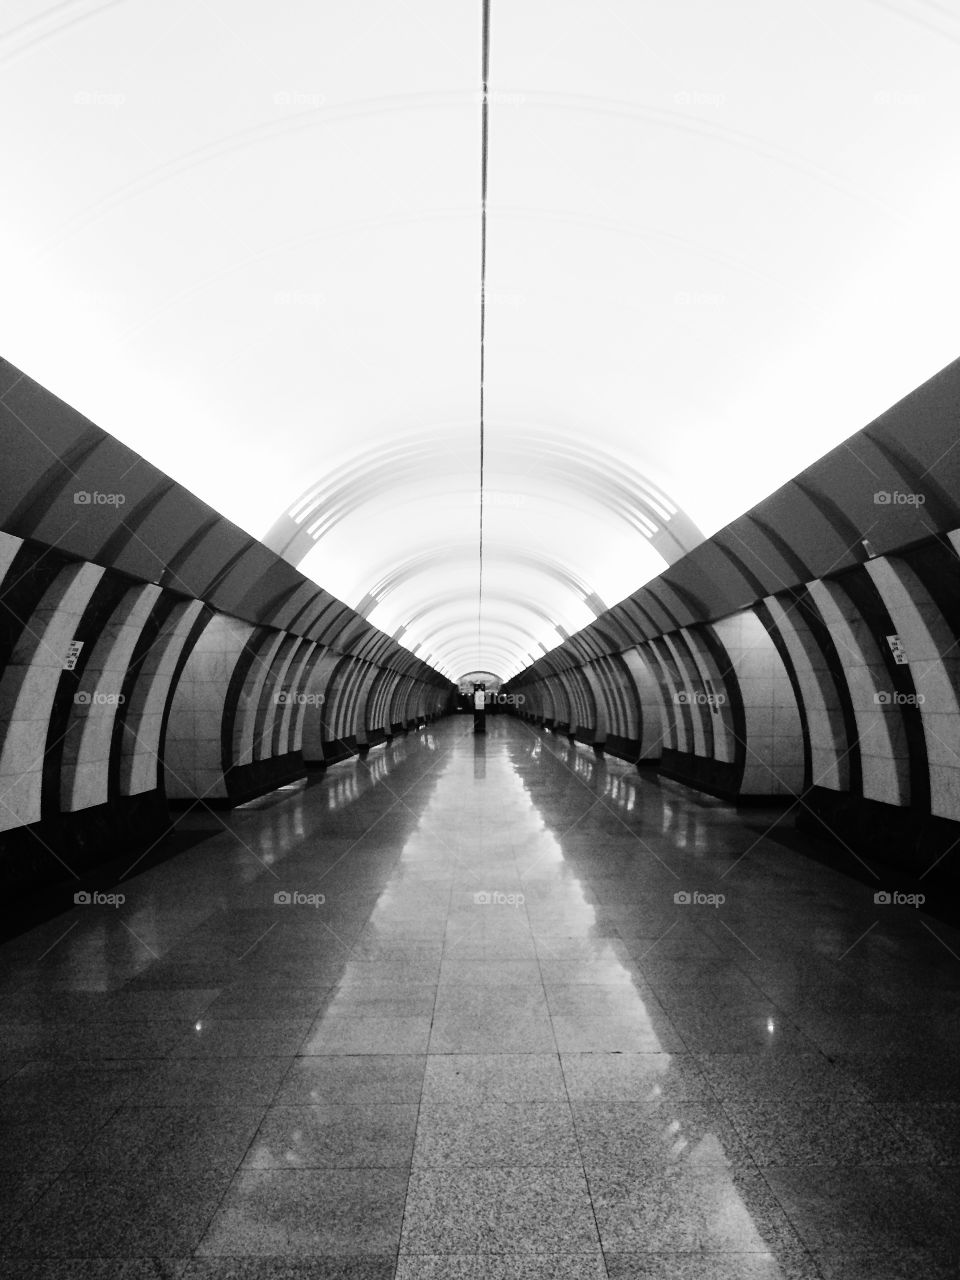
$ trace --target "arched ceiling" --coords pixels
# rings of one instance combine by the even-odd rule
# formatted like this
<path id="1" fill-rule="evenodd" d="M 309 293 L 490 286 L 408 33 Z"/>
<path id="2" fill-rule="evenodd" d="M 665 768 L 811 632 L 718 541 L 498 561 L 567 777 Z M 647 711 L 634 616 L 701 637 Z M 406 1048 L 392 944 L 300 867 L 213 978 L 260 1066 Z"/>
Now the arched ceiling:
<path id="1" fill-rule="evenodd" d="M 818 0 L 787 8 L 759 0 L 638 6 L 634 0 L 490 0 L 482 463 L 480 445 L 482 0 L 371 0 L 361 5 L 295 0 L 265 6 L 252 0 L 10 0 L 0 15 L 0 98 L 4 143 L 2 352 L 13 361 L 445 673 L 487 668 L 507 678 L 760 499 L 953 358 L 960 186 L 956 157 L 960 11 L 928 0 Z"/>

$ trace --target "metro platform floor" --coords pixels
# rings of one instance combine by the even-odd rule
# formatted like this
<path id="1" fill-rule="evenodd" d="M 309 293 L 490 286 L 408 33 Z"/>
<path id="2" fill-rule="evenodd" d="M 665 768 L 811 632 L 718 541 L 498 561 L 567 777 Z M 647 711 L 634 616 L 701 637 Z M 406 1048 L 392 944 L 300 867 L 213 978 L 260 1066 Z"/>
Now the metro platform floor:
<path id="1" fill-rule="evenodd" d="M 116 886 L 125 903 L 81 905 L 0 947 L 3 1003 L 0 1049 L 1 1273 L 12 1280 L 105 1277 L 476 1280 L 766 1280 L 809 1277 L 932 1280 L 960 1275 L 959 935 L 911 906 L 875 905 L 871 888 L 778 843 L 775 811 L 742 811 L 503 717 L 477 738 L 467 716 L 449 719 L 222 818 L 220 833 Z"/>

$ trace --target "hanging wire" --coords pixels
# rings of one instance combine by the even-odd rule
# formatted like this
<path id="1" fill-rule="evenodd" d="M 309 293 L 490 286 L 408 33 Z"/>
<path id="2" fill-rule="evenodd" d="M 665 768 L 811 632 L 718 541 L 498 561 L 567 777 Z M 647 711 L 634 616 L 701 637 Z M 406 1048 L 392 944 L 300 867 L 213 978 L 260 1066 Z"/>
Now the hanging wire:
<path id="1" fill-rule="evenodd" d="M 481 243 L 480 266 L 480 369 L 479 392 L 479 478 L 480 488 L 479 511 L 479 574 L 478 597 L 478 662 L 481 650 L 483 574 L 484 501 L 485 391 L 486 268 L 487 224 L 488 145 L 489 104 L 488 97 L 490 32 L 490 0 L 482 0 L 482 65 L 481 69 L 482 87 L 481 112 Z"/>

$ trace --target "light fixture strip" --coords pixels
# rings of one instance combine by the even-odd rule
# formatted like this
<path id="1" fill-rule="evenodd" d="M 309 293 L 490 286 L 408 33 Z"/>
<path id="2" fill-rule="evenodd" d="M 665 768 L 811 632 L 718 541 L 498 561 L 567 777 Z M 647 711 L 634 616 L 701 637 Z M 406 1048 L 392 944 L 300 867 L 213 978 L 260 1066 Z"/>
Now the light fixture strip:
<path id="1" fill-rule="evenodd" d="M 490 34 L 490 0 L 482 0 L 482 70 L 481 129 L 481 250 L 480 273 L 480 326 L 479 449 L 480 454 L 479 479 L 480 490 L 479 505 L 479 571 L 478 594 L 478 662 L 481 656 L 484 511 L 485 375 L 485 328 L 486 312 L 485 301 L 487 229 L 488 139 L 489 112 L 488 91 Z"/>

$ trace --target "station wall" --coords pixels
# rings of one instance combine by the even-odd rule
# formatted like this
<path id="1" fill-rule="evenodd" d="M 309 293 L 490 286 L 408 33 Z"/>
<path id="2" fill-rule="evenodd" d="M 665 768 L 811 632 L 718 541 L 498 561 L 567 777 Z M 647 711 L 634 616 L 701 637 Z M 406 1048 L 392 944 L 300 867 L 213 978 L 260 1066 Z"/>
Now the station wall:
<path id="1" fill-rule="evenodd" d="M 879 857 L 917 875 L 941 861 L 940 874 L 954 876 L 960 841 L 960 448 L 960 362 L 956 362 L 782 488 L 507 683 L 523 718 L 729 801 L 791 806 L 799 824 L 856 857 Z"/>
<path id="2" fill-rule="evenodd" d="M 0 423 L 5 455 L 0 475 L 0 887 L 25 892 L 74 877 L 125 852 L 151 849 L 170 831 L 171 805 L 234 806 L 304 776 L 308 768 L 355 756 L 435 718 L 448 708 L 456 687 L 248 535 L 10 365 L 0 361 Z"/>

